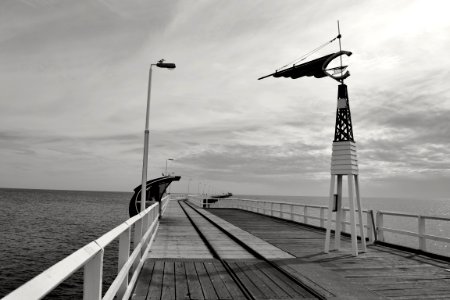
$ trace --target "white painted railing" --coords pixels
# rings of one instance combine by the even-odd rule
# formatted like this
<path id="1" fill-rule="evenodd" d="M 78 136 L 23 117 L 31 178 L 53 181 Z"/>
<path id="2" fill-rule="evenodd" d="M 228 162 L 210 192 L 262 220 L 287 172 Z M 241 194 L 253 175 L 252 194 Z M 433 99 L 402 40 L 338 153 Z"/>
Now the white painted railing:
<path id="1" fill-rule="evenodd" d="M 380 241 L 385 241 L 384 233 L 388 232 L 391 233 L 415 237 L 417 238 L 418 246 L 417 248 L 423 251 L 427 251 L 427 240 L 437 241 L 439 242 L 450 243 L 450 238 L 446 237 L 427 234 L 426 227 L 426 220 L 432 220 L 444 222 L 450 222 L 450 218 L 437 216 L 426 216 L 409 214 L 396 212 L 379 211 L 376 213 L 377 235 L 377 239 Z M 417 219 L 417 232 L 410 231 L 406 230 L 402 230 L 386 227 L 384 225 L 385 221 L 383 216 L 393 216 L 397 218 Z"/>
<path id="2" fill-rule="evenodd" d="M 430 227 L 427 232 L 427 221 L 435 221 L 446 222 L 450 228 L 450 218 L 437 216 L 427 216 L 410 214 L 395 212 L 362 210 L 366 216 L 364 226 L 367 231 L 367 236 L 370 242 L 378 241 L 385 242 L 385 233 L 399 234 L 408 237 L 417 238 L 417 247 L 412 247 L 426 252 L 430 252 L 427 246 L 427 241 L 441 242 L 450 245 L 450 238 L 432 234 L 428 231 L 437 231 L 436 226 Z M 216 208 L 235 208 L 289 220 L 296 222 L 325 228 L 328 207 L 324 206 L 259 200 L 235 198 L 228 198 L 224 199 L 217 199 L 217 202 L 206 205 L 207 207 Z M 417 231 L 402 230 L 384 226 L 385 223 L 384 216 L 389 216 L 397 218 L 416 219 L 418 223 L 413 227 L 417 228 Z M 200 207 L 204 207 L 205 201 L 201 195 L 189 195 L 189 201 Z M 347 218 L 349 209 L 344 207 L 344 212 L 342 226 L 342 231 L 347 232 L 347 225 L 351 225 Z M 438 248 L 432 249 L 431 253 L 439 254 L 449 256 L 449 253 L 443 253 Z M 400 245 L 403 243 L 396 241 L 390 243 Z"/>
<path id="3" fill-rule="evenodd" d="M 213 208 L 235 208 L 245 210 L 289 220 L 296 222 L 325 228 L 326 217 L 328 208 L 325 206 L 302 204 L 283 202 L 278 202 L 258 200 L 234 198 L 226 198 L 224 199 L 217 199 L 217 202 L 208 204 L 208 207 Z M 366 224 L 363 224 L 367 231 L 367 236 L 370 242 L 374 241 L 372 213 L 364 209 L 362 213 L 366 214 Z M 349 208 L 344 208 L 344 213 L 342 219 L 342 231 L 348 233 L 346 225 L 350 225 L 350 221 L 346 219 Z M 203 197 L 197 197 L 190 195 L 188 200 L 198 206 L 202 206 L 204 203 Z"/>
<path id="4" fill-rule="evenodd" d="M 159 204 L 155 203 L 144 211 L 121 224 L 101 237 L 78 250 L 35 277 L 3 298 L 5 300 L 41 299 L 78 270 L 84 267 L 83 299 L 87 300 L 108 299 L 129 299 L 132 291 L 149 249 L 152 243 L 158 226 Z M 118 268 L 118 274 L 102 298 L 103 260 L 104 248 L 117 239 L 119 239 Z M 164 212 L 169 201 L 169 197 L 162 198 L 162 212 Z M 130 255 L 131 242 L 135 246 Z M 130 270 L 133 274 L 129 279 Z M 133 231 L 133 239 L 130 238 Z"/>

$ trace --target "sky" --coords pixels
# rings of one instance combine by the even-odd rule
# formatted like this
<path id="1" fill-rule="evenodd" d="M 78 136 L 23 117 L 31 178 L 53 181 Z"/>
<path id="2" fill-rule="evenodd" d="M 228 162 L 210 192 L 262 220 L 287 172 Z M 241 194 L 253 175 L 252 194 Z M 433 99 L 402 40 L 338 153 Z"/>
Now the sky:
<path id="1" fill-rule="evenodd" d="M 256 80 L 336 37 L 339 19 L 342 36 L 342 48 L 354 54 L 346 59 L 351 75 L 347 80 L 355 140 L 357 144 L 362 196 L 434 199 L 450 198 L 450 36 L 449 0 L 303 1 L 212 0 L 206 1 L 79 0 L 3 0 L 0 4 L 0 187 L 56 189 L 131 191 L 140 184 L 141 177 L 149 66 L 163 58 L 178 65 L 175 70 L 153 68 L 150 115 L 149 160 L 149 178 L 161 176 L 168 158 L 168 171 L 182 176 L 182 180 L 173 186 L 172 191 L 246 194 L 327 196 L 329 190 L 331 149 L 334 131 L 338 83 L 330 78 L 271 78 Z M 318 52 L 316 57 L 340 50 L 338 43 L 333 42 Z"/>

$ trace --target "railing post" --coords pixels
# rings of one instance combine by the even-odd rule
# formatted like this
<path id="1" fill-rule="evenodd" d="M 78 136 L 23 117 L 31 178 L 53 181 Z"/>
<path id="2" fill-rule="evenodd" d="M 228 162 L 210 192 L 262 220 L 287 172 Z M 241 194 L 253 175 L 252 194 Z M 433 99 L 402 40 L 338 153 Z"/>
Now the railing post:
<path id="1" fill-rule="evenodd" d="M 379 210 L 376 215 L 377 223 L 376 221 L 377 229 L 377 239 L 382 242 L 384 241 L 384 237 L 383 226 L 384 226 L 383 219 L 383 215 Z"/>
<path id="2" fill-rule="evenodd" d="M 320 209 L 320 227 L 324 228 L 325 226 L 325 209 L 326 208 L 322 207 Z"/>
<path id="3" fill-rule="evenodd" d="M 424 236 L 425 232 L 425 218 L 421 216 L 418 216 L 418 224 L 419 242 L 419 249 L 423 251 L 426 251 L 426 240 Z"/>
<path id="4" fill-rule="evenodd" d="M 342 232 L 346 232 L 346 226 L 347 224 L 345 223 L 347 219 L 346 216 L 346 210 L 344 209 L 342 209 L 342 223 L 341 223 Z"/>
<path id="5" fill-rule="evenodd" d="M 134 235 L 133 240 L 134 250 L 140 242 L 142 238 L 143 232 L 142 223 L 142 219 L 139 219 L 139 220 L 135 222 Z M 140 259 L 136 259 L 133 265 L 133 269 L 136 270 L 138 266 Z M 140 255 L 139 258 L 142 257 L 143 251 L 141 247 Z"/>
<path id="6" fill-rule="evenodd" d="M 126 230 L 120 235 L 119 240 L 119 244 L 118 265 L 118 272 L 121 272 L 120 271 L 127 261 L 129 257 L 130 251 L 130 234 L 131 232 L 129 227 L 127 230 Z M 125 294 L 128 284 L 128 274 L 127 274 L 117 293 L 117 295 L 118 299 L 122 299 L 124 294 Z"/>
<path id="7" fill-rule="evenodd" d="M 294 220 L 294 205 L 292 204 L 290 204 L 290 218 L 293 222 Z"/>
<path id="8" fill-rule="evenodd" d="M 102 293 L 102 286 L 103 264 L 103 259 L 104 249 L 102 248 L 84 267 L 84 277 L 83 300 L 97 300 L 101 299 Z"/>
<path id="9" fill-rule="evenodd" d="M 308 207 L 305 205 L 303 210 L 304 216 L 304 224 L 307 224 L 308 223 L 308 219 L 307 215 L 308 211 Z"/>
<path id="10" fill-rule="evenodd" d="M 274 204 L 275 203 L 271 202 L 271 216 L 274 216 Z"/>
<path id="11" fill-rule="evenodd" d="M 373 231 L 374 233 L 375 228 L 373 228 L 373 223 L 374 223 L 372 219 L 372 211 L 368 211 L 366 214 L 367 231 L 367 235 L 370 243 L 373 243 L 374 241 L 374 236 Z"/>

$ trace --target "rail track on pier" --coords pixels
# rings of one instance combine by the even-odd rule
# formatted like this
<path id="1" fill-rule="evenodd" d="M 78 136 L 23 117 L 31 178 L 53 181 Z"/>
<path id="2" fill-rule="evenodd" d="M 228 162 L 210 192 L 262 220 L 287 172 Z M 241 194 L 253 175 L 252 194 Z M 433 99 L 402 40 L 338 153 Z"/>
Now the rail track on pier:
<path id="1" fill-rule="evenodd" d="M 186 201 L 171 201 L 169 215 L 175 215 L 177 219 L 163 218 L 159 234 L 144 266 L 132 297 L 136 300 L 149 299 L 302 299 L 326 299 L 321 294 L 306 286 L 296 278 L 275 264 L 272 260 L 294 258 L 291 255 L 237 228 L 226 222 L 222 222 L 206 211 L 195 206 Z"/>
<path id="2" fill-rule="evenodd" d="M 261 298 L 258 292 L 252 291 L 251 284 L 245 276 L 243 271 L 248 270 L 256 270 L 255 265 L 259 265 L 259 269 L 270 269 L 270 273 L 261 273 L 260 275 L 266 286 L 271 290 L 287 290 L 286 294 L 281 298 L 292 298 L 324 299 L 321 295 L 306 286 L 296 278 L 253 249 L 222 226 L 211 218 L 208 214 L 186 201 L 179 201 L 180 205 L 193 225 L 199 233 L 216 259 L 220 261 L 228 273 L 235 281 L 243 292 L 247 299 L 259 299 Z M 226 252 L 230 250 L 221 248 L 221 243 L 216 243 L 217 239 L 213 238 L 219 234 L 222 234 L 229 238 L 228 245 L 233 245 L 235 251 L 241 251 L 243 256 L 252 261 L 244 264 L 240 264 L 229 259 Z"/>

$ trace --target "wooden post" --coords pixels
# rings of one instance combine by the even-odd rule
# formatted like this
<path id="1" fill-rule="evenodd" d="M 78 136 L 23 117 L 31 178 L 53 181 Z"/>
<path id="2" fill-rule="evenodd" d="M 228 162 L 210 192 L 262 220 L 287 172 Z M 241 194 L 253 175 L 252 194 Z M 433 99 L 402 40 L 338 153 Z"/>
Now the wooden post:
<path id="1" fill-rule="evenodd" d="M 325 215 L 325 208 L 321 207 L 320 210 L 320 227 L 324 228 L 325 227 L 324 223 L 325 225 L 325 219 L 324 221 Z"/>
<path id="2" fill-rule="evenodd" d="M 83 300 L 97 300 L 101 299 L 102 293 L 102 283 L 103 263 L 103 259 L 104 249 L 102 248 L 84 267 L 84 277 Z"/>
<path id="3" fill-rule="evenodd" d="M 341 227 L 342 217 L 342 175 L 337 175 L 337 189 L 338 199 L 336 217 L 336 221 L 335 242 L 335 248 L 336 250 L 340 250 Z"/>
<path id="4" fill-rule="evenodd" d="M 418 224 L 419 242 L 419 249 L 423 251 L 426 251 L 426 240 L 424 236 L 425 232 L 425 218 L 421 216 L 418 216 Z"/>
<path id="5" fill-rule="evenodd" d="M 372 214 L 370 210 L 366 215 L 367 230 L 367 235 L 369 239 L 369 242 L 372 243 L 374 242 L 374 236 L 373 231 L 376 229 L 372 227 L 374 226 L 373 225 Z"/>
<path id="6" fill-rule="evenodd" d="M 347 232 L 347 226 L 346 222 L 347 218 L 347 211 L 343 209 L 342 208 L 342 213 L 341 228 L 342 228 L 341 231 L 343 232 Z"/>
<path id="7" fill-rule="evenodd" d="M 348 179 L 348 194 L 349 198 L 350 214 L 350 227 L 351 231 L 352 251 L 354 256 L 357 256 L 358 254 L 357 238 L 356 231 L 355 209 L 353 194 L 353 176 L 349 174 Z"/>
<path id="8" fill-rule="evenodd" d="M 326 233 L 324 251 L 325 253 L 329 253 L 330 244 L 331 230 L 331 223 L 333 206 L 334 198 L 334 193 L 335 181 L 336 175 L 331 175 L 330 185 L 329 196 L 329 203 L 328 207 L 327 220 Z"/>
<path id="9" fill-rule="evenodd" d="M 377 229 L 377 238 L 378 240 L 383 242 L 384 241 L 384 237 L 383 226 L 384 226 L 383 221 L 383 214 L 379 211 L 378 210 L 376 215 L 377 223 L 376 221 Z"/>
<path id="10" fill-rule="evenodd" d="M 130 250 L 130 238 L 131 232 L 129 227 L 127 230 L 126 230 L 120 235 L 119 240 L 119 244 L 118 265 L 118 274 L 128 259 L 129 258 Z M 127 274 L 117 293 L 117 295 L 118 299 L 122 299 L 124 294 L 125 294 L 128 284 L 128 274 Z"/>
<path id="11" fill-rule="evenodd" d="M 359 220 L 360 233 L 362 248 L 362 252 L 366 252 L 367 251 L 365 235 L 363 219 L 363 215 L 362 211 L 363 209 L 361 203 L 360 194 L 359 183 L 359 179 L 358 175 L 354 175 L 355 183 L 355 189 L 356 195 L 357 205 Z"/>
<path id="12" fill-rule="evenodd" d="M 308 224 L 308 219 L 307 215 L 308 211 L 306 204 L 303 208 L 304 220 L 304 224 Z"/>
<path id="13" fill-rule="evenodd" d="M 142 223 L 142 219 L 138 219 L 140 220 L 136 221 L 134 231 L 133 243 L 134 249 L 135 249 L 140 242 L 144 233 L 143 232 Z M 133 270 L 136 270 L 138 266 L 139 262 L 139 259 L 136 259 L 133 265 Z M 141 247 L 140 255 L 139 258 L 142 257 L 143 251 Z"/>

